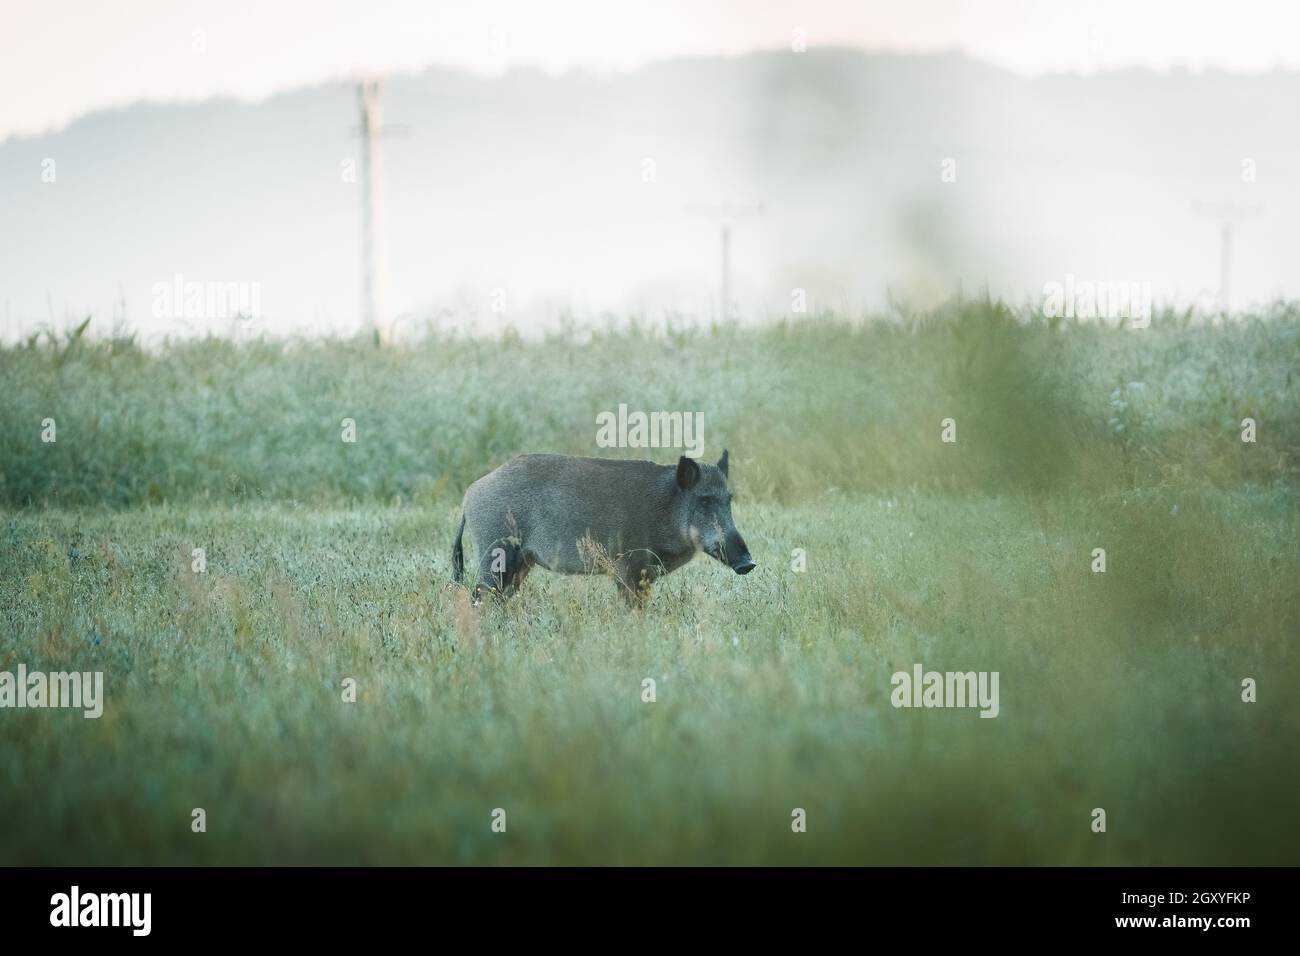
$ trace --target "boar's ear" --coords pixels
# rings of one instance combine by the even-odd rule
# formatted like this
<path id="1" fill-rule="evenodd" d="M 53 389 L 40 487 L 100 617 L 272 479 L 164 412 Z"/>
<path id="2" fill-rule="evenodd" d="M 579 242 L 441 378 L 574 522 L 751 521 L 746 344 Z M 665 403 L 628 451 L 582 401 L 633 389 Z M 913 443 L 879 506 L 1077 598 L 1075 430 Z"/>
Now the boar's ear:
<path id="1" fill-rule="evenodd" d="M 700 469 L 698 463 L 693 459 L 683 456 L 679 460 L 676 473 L 677 486 L 683 490 L 689 490 L 696 484 L 700 476 Z"/>
<path id="2" fill-rule="evenodd" d="M 724 477 L 729 477 L 728 465 L 729 457 L 729 453 L 727 449 L 724 449 L 722 456 L 719 460 L 716 467 L 720 470 Z"/>

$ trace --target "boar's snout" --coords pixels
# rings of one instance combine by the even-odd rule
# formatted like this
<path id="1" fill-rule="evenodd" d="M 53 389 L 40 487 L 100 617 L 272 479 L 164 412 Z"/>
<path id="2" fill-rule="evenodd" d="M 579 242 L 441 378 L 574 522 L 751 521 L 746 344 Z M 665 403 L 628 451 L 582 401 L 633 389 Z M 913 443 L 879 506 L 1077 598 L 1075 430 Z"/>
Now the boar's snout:
<path id="1" fill-rule="evenodd" d="M 756 563 L 753 559 L 744 541 L 738 535 L 729 536 L 721 543 L 716 546 L 703 549 L 711 556 L 720 562 L 728 566 L 738 574 L 747 574 L 756 567 Z"/>
<path id="2" fill-rule="evenodd" d="M 684 456 L 679 459 L 676 476 L 678 489 L 685 495 L 682 507 L 684 513 L 686 537 L 697 550 L 707 554 L 742 575 L 750 573 L 756 565 L 744 540 L 735 527 L 731 512 L 732 497 L 728 483 L 728 454 L 726 449 L 716 466 L 701 466 L 693 459 Z"/>
<path id="3" fill-rule="evenodd" d="M 728 537 L 726 553 L 735 556 L 729 563 L 730 567 L 738 574 L 744 575 L 753 570 L 756 565 L 743 538 L 736 534 Z"/>

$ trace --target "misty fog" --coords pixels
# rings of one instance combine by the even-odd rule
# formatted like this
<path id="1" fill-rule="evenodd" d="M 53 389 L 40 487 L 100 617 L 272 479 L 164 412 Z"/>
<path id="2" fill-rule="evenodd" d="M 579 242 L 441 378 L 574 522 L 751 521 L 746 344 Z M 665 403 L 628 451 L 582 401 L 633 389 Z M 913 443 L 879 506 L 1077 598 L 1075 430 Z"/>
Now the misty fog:
<path id="1" fill-rule="evenodd" d="M 1230 302 L 1235 308 L 1300 293 L 1291 234 L 1300 209 L 1300 127 L 1294 122 L 1300 74 L 1138 73 L 1023 78 L 960 56 L 877 54 L 832 50 L 669 61 L 626 74 L 512 72 L 487 79 L 438 70 L 387 79 L 381 147 L 384 310 L 402 334 L 438 325 L 491 332 L 508 325 L 525 332 L 616 316 L 685 321 L 719 316 L 720 223 L 690 206 L 761 203 L 763 213 L 736 220 L 730 233 L 733 313 L 746 323 L 790 315 L 799 289 L 809 312 L 879 310 L 892 299 L 921 307 L 961 291 L 1040 303 L 1045 283 L 1066 280 L 1149 283 L 1156 304 L 1205 305 L 1220 291 L 1221 222 L 1200 203 L 1233 203 L 1249 212 L 1233 231 Z M 150 335 L 232 330 L 231 320 L 158 315 L 158 288 L 180 281 L 255 285 L 259 313 L 249 325 L 259 334 L 355 332 L 361 324 L 361 191 L 354 172 L 360 148 L 356 87 L 341 81 L 249 104 L 141 105 L 85 117 L 58 133 L 0 143 L 0 306 L 7 340 L 43 327 L 68 328 L 90 315 L 93 334 L 124 325 Z"/>

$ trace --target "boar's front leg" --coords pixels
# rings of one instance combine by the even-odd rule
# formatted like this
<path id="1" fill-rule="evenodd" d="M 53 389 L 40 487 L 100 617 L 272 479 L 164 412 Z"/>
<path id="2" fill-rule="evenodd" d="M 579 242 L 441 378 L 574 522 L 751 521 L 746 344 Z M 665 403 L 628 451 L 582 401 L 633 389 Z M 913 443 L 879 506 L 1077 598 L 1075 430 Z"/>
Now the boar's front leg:
<path id="1" fill-rule="evenodd" d="M 616 580 L 621 595 L 631 609 L 643 609 L 649 599 L 652 586 L 662 568 L 653 555 L 638 553 L 624 556 L 619 560 L 616 570 Z"/>
<path id="2" fill-rule="evenodd" d="M 484 591 L 498 596 L 507 597 L 518 591 L 531 568 L 532 563 L 515 538 L 501 538 L 493 542 L 480 559 L 479 582 L 474 594 L 474 604 L 480 603 Z"/>

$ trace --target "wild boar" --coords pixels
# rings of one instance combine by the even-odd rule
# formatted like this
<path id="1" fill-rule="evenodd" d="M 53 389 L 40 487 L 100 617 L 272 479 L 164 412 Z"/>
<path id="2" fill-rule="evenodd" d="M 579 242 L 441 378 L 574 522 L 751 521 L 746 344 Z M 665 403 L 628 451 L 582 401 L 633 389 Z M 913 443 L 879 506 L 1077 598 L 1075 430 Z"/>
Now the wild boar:
<path id="1" fill-rule="evenodd" d="M 748 574 L 756 565 L 732 518 L 727 450 L 715 466 L 682 456 L 674 467 L 638 460 L 595 459 L 547 454 L 519 455 L 470 485 L 464 496 L 461 520 L 451 555 L 456 582 L 464 580 L 463 536 L 468 522 L 479 564 L 475 603 L 485 590 L 505 597 L 517 591 L 533 566 L 565 574 L 611 573 L 630 606 L 644 606 L 653 580 L 686 564 L 699 552 L 709 555 L 741 574 Z"/>

